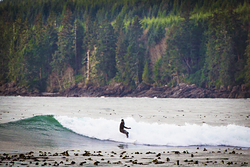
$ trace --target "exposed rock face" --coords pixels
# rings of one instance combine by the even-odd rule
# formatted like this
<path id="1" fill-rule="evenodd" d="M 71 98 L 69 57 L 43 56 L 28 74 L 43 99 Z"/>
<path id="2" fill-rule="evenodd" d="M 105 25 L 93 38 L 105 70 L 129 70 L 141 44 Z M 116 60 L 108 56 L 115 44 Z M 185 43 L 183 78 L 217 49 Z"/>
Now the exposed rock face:
<path id="1" fill-rule="evenodd" d="M 35 91 L 30 92 L 29 93 L 25 87 L 19 87 L 14 83 L 16 82 L 11 81 L 13 82 L 7 83 L 5 84 L 0 87 L 0 95 L 5 96 L 10 95 L 8 96 L 15 95 L 31 96 L 39 96 L 40 94 L 39 92 L 35 90 Z"/>
<path id="2" fill-rule="evenodd" d="M 184 83 L 182 83 L 175 87 L 161 86 L 163 87 L 152 87 L 151 85 L 143 84 L 139 84 L 136 89 L 132 90 L 132 89 L 121 84 L 119 83 L 113 85 L 101 87 L 94 87 L 90 86 L 90 87 L 75 88 L 71 90 L 63 92 L 63 96 L 81 96 L 98 97 L 102 96 L 111 97 L 143 97 L 174 98 L 250 98 L 250 91 L 244 86 L 237 86 L 233 87 L 232 91 L 228 90 L 224 87 L 220 89 L 208 89 L 200 88 L 193 84 L 189 85 Z"/>
<path id="3" fill-rule="evenodd" d="M 149 97 L 154 98 L 152 97 L 165 98 L 250 98 L 250 90 L 245 85 L 237 86 L 233 86 L 232 90 L 222 87 L 219 89 L 208 89 L 200 88 L 193 84 L 189 85 L 181 82 L 178 86 L 174 87 L 163 86 L 161 87 L 155 87 L 142 83 L 138 85 L 134 90 L 120 83 L 116 83 L 111 85 L 99 87 L 95 86 L 79 86 L 75 85 L 62 92 L 56 93 L 39 93 L 38 91 L 28 92 L 26 88 L 22 87 L 19 87 L 13 82 L 2 85 L 0 88 L 0 95 L 4 96 L 9 95 L 34 96 L 57 96 L 80 97 L 99 97 L 103 96 L 110 97 Z"/>

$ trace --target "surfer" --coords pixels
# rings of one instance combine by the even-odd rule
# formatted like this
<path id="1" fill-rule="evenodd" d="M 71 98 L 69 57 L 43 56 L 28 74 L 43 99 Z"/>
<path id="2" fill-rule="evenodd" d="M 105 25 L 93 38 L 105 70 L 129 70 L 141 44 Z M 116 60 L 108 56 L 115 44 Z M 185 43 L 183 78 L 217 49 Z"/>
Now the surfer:
<path id="1" fill-rule="evenodd" d="M 127 138 L 128 138 L 129 131 L 128 133 L 124 128 L 128 129 L 132 129 L 130 127 L 126 127 L 125 124 L 124 120 L 122 119 L 121 118 L 120 128 L 120 132 L 126 134 Z"/>

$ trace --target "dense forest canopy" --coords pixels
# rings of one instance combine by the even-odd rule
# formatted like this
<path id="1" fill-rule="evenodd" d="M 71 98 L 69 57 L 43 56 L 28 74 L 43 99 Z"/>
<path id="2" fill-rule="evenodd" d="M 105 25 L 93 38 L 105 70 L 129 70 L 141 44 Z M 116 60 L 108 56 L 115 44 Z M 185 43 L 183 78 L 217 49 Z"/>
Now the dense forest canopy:
<path id="1" fill-rule="evenodd" d="M 0 4 L 0 60 L 1 66 L 0 85 L 13 81 L 17 84 L 25 87 L 31 91 L 46 91 L 53 92 L 62 91 L 75 85 L 81 86 L 88 85 L 101 86 L 119 82 L 132 88 L 142 83 L 160 86 L 164 85 L 173 86 L 182 82 L 208 88 L 217 88 L 224 87 L 229 90 L 235 85 L 245 85 L 250 86 L 250 4 L 248 0 L 144 0 L 87 0 L 2 0 Z M 164 52 L 159 52 L 156 48 L 164 45 Z"/>

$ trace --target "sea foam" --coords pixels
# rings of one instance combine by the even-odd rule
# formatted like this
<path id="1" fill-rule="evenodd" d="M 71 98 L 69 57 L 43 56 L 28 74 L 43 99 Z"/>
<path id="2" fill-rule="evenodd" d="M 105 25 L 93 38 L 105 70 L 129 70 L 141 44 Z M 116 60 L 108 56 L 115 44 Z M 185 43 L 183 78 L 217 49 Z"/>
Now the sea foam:
<path id="1" fill-rule="evenodd" d="M 120 120 L 115 121 L 102 118 L 97 119 L 86 117 L 79 117 L 57 116 L 53 116 L 61 125 L 70 130 L 78 134 L 97 139 L 102 140 L 107 140 L 119 142 L 131 142 L 136 140 L 136 144 L 150 145 L 169 146 L 199 146 L 203 145 L 218 146 L 227 146 L 246 147 L 250 147 L 250 128 L 231 124 L 226 126 L 213 126 L 206 124 L 199 125 L 195 124 L 185 124 L 184 126 L 180 126 L 172 124 L 164 124 L 141 122 L 136 122 L 133 118 L 129 117 L 124 119 L 127 127 L 132 127 L 128 130 L 130 136 L 128 140 L 125 135 L 119 132 L 119 128 Z"/>

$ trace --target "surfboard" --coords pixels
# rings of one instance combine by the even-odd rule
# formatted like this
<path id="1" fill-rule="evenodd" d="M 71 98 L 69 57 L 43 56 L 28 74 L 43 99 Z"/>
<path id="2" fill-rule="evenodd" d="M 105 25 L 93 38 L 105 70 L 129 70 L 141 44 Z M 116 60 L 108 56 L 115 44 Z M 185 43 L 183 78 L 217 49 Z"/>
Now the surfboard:
<path id="1" fill-rule="evenodd" d="M 136 144 L 137 140 L 135 140 L 134 139 L 133 144 Z"/>
<path id="2" fill-rule="evenodd" d="M 127 139 L 127 142 L 130 143 L 135 144 L 137 140 L 135 139 Z"/>

